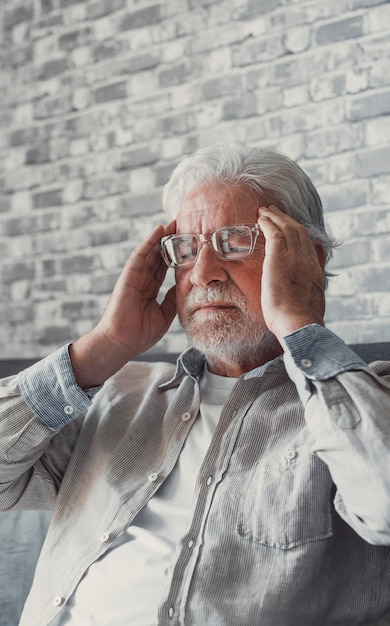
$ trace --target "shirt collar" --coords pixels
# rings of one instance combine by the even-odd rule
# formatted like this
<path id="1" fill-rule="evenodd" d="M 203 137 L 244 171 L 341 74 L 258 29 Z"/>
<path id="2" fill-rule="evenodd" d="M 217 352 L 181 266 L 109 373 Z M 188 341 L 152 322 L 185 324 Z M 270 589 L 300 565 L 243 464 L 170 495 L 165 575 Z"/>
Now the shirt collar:
<path id="1" fill-rule="evenodd" d="M 167 389 L 177 386 L 184 375 L 188 375 L 198 380 L 203 372 L 206 360 L 205 356 L 199 351 L 192 347 L 188 347 L 178 358 L 176 364 L 176 369 L 174 375 L 166 382 L 159 385 L 159 389 Z M 283 361 L 283 356 L 281 355 L 274 359 L 250 371 L 243 375 L 244 379 L 263 377 L 266 371 L 271 372 L 279 369 Z"/>
<path id="2" fill-rule="evenodd" d="M 173 377 L 166 382 L 159 385 L 159 389 L 168 389 L 177 386 L 182 378 L 186 374 L 198 380 L 203 371 L 206 359 L 202 353 L 193 347 L 190 347 L 183 352 L 178 358 L 176 364 L 176 369 Z"/>

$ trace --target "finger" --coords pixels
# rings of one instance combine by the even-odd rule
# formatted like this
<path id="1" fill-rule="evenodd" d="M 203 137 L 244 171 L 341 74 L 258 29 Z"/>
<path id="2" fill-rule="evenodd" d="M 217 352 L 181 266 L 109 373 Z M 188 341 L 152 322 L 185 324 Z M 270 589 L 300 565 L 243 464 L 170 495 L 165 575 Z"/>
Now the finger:
<path id="1" fill-rule="evenodd" d="M 265 244 L 266 254 L 272 251 L 278 254 L 284 254 L 287 250 L 287 243 L 283 232 L 280 228 L 261 207 L 258 212 L 259 216 L 258 220 L 258 224 L 265 238 Z"/>
<path id="2" fill-rule="evenodd" d="M 279 237 L 284 237 L 286 242 L 287 247 L 293 246 L 294 248 L 306 246 L 308 241 L 311 241 L 307 230 L 304 226 L 282 211 L 276 205 L 267 205 L 269 206 L 259 208 L 259 216 L 270 221 L 280 233 Z M 278 236 L 275 230 L 275 236 Z"/>
<path id="3" fill-rule="evenodd" d="M 164 233 L 165 236 L 171 235 L 176 233 L 176 219 L 173 219 L 172 221 L 167 224 L 164 228 L 165 232 Z"/>

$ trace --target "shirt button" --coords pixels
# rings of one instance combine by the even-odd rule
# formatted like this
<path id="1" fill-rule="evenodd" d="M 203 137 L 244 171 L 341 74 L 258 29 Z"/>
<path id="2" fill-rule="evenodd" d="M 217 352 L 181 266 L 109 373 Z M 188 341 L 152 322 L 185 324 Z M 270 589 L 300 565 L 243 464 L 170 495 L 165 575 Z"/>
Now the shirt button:
<path id="1" fill-rule="evenodd" d="M 169 618 L 172 618 L 174 614 L 174 609 L 173 607 L 169 607 L 168 614 Z"/>
<path id="2" fill-rule="evenodd" d="M 105 532 L 100 538 L 101 542 L 104 543 L 108 541 L 110 537 L 110 536 L 109 532 Z"/>
<path id="3" fill-rule="evenodd" d="M 301 360 L 301 366 L 306 369 L 311 367 L 312 365 L 312 361 L 310 359 L 304 358 L 302 359 Z"/>
<path id="4" fill-rule="evenodd" d="M 285 458 L 288 460 L 292 460 L 297 456 L 297 452 L 295 450 L 291 450 L 286 453 Z"/>
<path id="5" fill-rule="evenodd" d="M 72 406 L 68 405 L 67 404 L 64 408 L 64 410 L 65 414 L 70 415 L 74 413 L 74 410 Z"/>
<path id="6" fill-rule="evenodd" d="M 192 538 L 189 542 L 188 540 L 188 545 L 187 543 L 188 548 L 192 548 L 194 544 L 194 540 Z"/>
<path id="7" fill-rule="evenodd" d="M 211 485 L 212 481 L 212 476 L 209 476 L 206 481 L 206 485 L 209 486 Z"/>
<path id="8" fill-rule="evenodd" d="M 182 414 L 182 419 L 183 421 L 187 421 L 191 419 L 191 415 L 192 416 L 190 412 L 186 412 Z"/>
<path id="9" fill-rule="evenodd" d="M 64 603 L 64 598 L 60 596 L 56 596 L 53 601 L 53 606 L 59 607 L 60 606 Z"/>
<path id="10" fill-rule="evenodd" d="M 153 482 L 157 480 L 158 476 L 158 474 L 154 472 L 152 473 L 148 476 L 148 480 L 149 482 Z"/>

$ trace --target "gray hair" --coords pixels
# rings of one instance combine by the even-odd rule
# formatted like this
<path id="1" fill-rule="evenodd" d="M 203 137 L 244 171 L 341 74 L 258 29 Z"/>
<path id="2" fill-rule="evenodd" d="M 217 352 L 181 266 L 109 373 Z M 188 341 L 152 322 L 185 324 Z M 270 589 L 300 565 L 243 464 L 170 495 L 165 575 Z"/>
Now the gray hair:
<path id="1" fill-rule="evenodd" d="M 175 217 L 186 195 L 196 187 L 216 181 L 248 186 L 259 194 L 262 200 L 268 204 L 274 204 L 299 223 L 305 226 L 311 238 L 320 241 L 324 246 L 327 262 L 332 257 L 333 249 L 337 244 L 326 233 L 323 216 L 322 202 L 313 183 L 300 166 L 284 154 L 267 149 L 254 148 L 242 144 L 228 143 L 221 143 L 199 150 L 187 157 L 176 167 L 163 191 L 163 208 L 170 216 Z"/>

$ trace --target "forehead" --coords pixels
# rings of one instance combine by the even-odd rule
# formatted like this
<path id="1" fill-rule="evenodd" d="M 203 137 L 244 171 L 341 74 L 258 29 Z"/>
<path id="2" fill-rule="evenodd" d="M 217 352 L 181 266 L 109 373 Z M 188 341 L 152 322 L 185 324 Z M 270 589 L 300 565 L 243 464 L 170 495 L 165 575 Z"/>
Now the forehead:
<path id="1" fill-rule="evenodd" d="M 224 225 L 257 221 L 257 209 L 263 203 L 255 191 L 246 186 L 221 182 L 212 182 L 200 186 L 194 189 L 185 196 L 177 216 L 177 232 L 193 232 L 204 233 Z"/>

